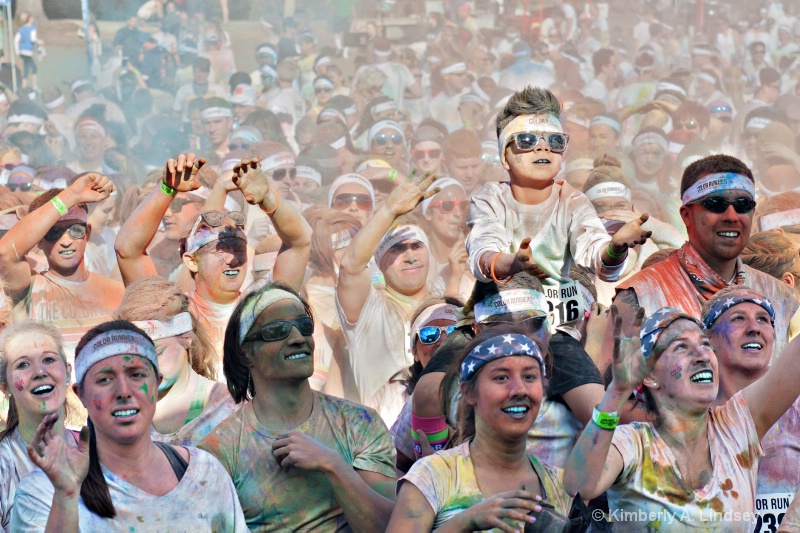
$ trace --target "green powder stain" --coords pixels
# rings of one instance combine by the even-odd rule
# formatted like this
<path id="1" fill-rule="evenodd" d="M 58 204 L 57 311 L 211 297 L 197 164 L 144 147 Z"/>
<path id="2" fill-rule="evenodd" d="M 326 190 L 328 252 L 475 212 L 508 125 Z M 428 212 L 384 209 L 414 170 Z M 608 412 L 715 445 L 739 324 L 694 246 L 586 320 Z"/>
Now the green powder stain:
<path id="1" fill-rule="evenodd" d="M 127 355 L 123 357 L 125 361 L 130 361 L 132 360 L 131 356 Z"/>

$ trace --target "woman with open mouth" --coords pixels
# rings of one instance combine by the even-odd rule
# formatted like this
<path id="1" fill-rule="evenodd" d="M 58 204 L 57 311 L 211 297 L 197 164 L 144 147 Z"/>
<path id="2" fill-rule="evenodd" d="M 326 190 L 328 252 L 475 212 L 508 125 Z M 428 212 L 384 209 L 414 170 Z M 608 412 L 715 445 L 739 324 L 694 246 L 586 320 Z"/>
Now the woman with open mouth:
<path id="1" fill-rule="evenodd" d="M 398 500 L 388 532 L 444 530 L 453 531 L 482 531 L 488 529 L 506 531 L 561 531 L 566 524 L 572 501 L 563 488 L 561 469 L 547 465 L 526 450 L 528 433 L 536 420 L 542 401 L 546 378 L 543 347 L 517 326 L 503 325 L 488 329 L 475 337 L 464 349 L 465 357 L 461 366 L 460 385 L 462 395 L 458 411 L 458 431 L 455 437 L 456 447 L 419 459 L 398 484 Z"/>
<path id="2" fill-rule="evenodd" d="M 161 378 L 156 347 L 144 331 L 127 321 L 112 321 L 98 325 L 83 336 L 76 349 L 74 390 L 88 412 L 88 427 L 82 428 L 77 447 L 66 447 L 65 438 L 57 428 L 58 413 L 47 414 L 39 425 L 26 452 L 39 468 L 23 479 L 18 486 L 12 516 L 14 530 L 73 531 L 152 531 L 179 524 L 182 531 L 216 531 L 247 532 L 244 517 L 233 484 L 218 460 L 202 450 L 153 442 L 150 432 Z"/>
<path id="3" fill-rule="evenodd" d="M 16 489 L 21 479 L 37 467 L 27 455 L 28 443 L 33 442 L 36 429 L 45 417 L 52 414 L 57 415 L 53 425 L 53 431 L 61 434 L 66 445 L 72 448 L 77 447 L 78 436 L 64 427 L 66 396 L 72 366 L 67 363 L 61 335 L 52 326 L 39 322 L 29 321 L 19 323 L 6 329 L 0 337 L 0 388 L 9 400 L 9 409 L 6 427 L 0 434 L 0 468 L 2 488 L 0 492 L 0 525 L 5 532 L 9 528 Z"/>
<path id="4" fill-rule="evenodd" d="M 680 531 L 701 526 L 712 531 L 752 531 L 756 521 L 755 498 L 762 438 L 800 395 L 800 367 L 797 363 L 800 341 L 792 341 L 762 377 L 734 394 L 722 405 L 716 406 L 720 381 L 717 357 L 702 322 L 676 309 L 665 306 L 644 321 L 644 310 L 640 310 L 633 324 L 634 336 L 624 335 L 620 317 L 614 324 L 613 376 L 604 396 L 569 457 L 564 474 L 564 482 L 568 492 L 589 499 L 608 491 L 610 517 L 616 531 L 640 531 L 645 530 Z M 651 421 L 617 426 L 620 411 L 634 391 L 651 416 Z M 714 316 L 724 316 L 735 293 L 715 301 L 706 315 L 706 326 L 715 322 Z M 756 318 L 774 319 L 764 303 L 756 305 Z"/>

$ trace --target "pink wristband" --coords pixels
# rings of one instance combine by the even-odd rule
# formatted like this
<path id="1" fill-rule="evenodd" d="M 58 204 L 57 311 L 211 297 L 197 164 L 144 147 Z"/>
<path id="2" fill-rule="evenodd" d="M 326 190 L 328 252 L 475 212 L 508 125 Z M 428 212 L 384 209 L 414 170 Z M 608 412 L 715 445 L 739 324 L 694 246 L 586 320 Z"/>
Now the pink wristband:
<path id="1" fill-rule="evenodd" d="M 415 456 L 418 458 L 422 456 L 422 450 L 417 431 L 421 431 L 425 433 L 434 452 L 444 449 L 449 439 L 449 427 L 444 416 L 432 417 L 418 417 L 412 413 L 411 420 L 411 433 Z"/>

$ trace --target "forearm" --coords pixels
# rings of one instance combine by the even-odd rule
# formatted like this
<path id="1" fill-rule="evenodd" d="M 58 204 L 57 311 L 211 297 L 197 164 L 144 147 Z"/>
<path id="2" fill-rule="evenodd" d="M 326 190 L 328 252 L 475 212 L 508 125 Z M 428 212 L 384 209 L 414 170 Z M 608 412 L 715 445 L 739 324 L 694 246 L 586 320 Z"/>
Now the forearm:
<path id="1" fill-rule="evenodd" d="M 479 267 L 483 275 L 490 279 L 492 278 L 492 263 L 494 260 L 494 266 L 493 271 L 495 279 L 502 280 L 510 277 L 520 271 L 515 262 L 516 255 L 511 253 L 485 252 L 480 256 L 479 263 Z"/>
<path id="2" fill-rule="evenodd" d="M 119 259 L 133 259 L 145 255 L 147 248 L 157 232 L 159 224 L 170 205 L 174 197 L 163 192 L 159 183 L 137 207 L 121 227 L 115 243 L 115 250 Z"/>
<path id="3" fill-rule="evenodd" d="M 376 251 L 382 239 L 391 226 L 396 217 L 385 204 L 375 213 L 373 217 L 354 237 L 352 242 L 346 249 L 342 259 L 341 269 L 355 275 L 363 273 L 370 259 Z"/>
<path id="4" fill-rule="evenodd" d="M 225 203 L 228 193 L 223 186 L 220 185 L 221 177 L 215 186 L 211 190 L 207 199 L 205 200 L 203 208 L 204 211 L 210 210 L 223 211 L 225 210 Z"/>
<path id="5" fill-rule="evenodd" d="M 284 248 L 297 248 L 310 247 L 311 241 L 312 230 L 310 226 L 303 216 L 285 199 L 281 199 L 279 205 L 276 192 L 270 190 L 260 205 L 267 212 L 275 211 L 270 217 L 276 232 L 280 239 Z M 277 205 L 278 209 L 274 209 Z"/>
<path id="6" fill-rule="evenodd" d="M 612 242 L 602 249 L 600 256 L 602 263 L 603 264 L 609 267 L 618 267 L 626 261 L 628 253 L 628 247 L 624 245 L 615 245 L 612 239 Z M 611 253 L 615 254 L 612 257 Z"/>
<path id="7" fill-rule="evenodd" d="M 451 273 L 448 278 L 444 293 L 445 296 L 448 297 L 460 298 L 460 290 L 463 273 L 459 271 L 455 272 L 454 273 L 451 268 Z"/>
<path id="8" fill-rule="evenodd" d="M 53 498 L 49 516 L 45 530 L 45 533 L 70 533 L 79 531 L 79 512 L 78 508 L 79 490 L 70 495 L 65 494 L 59 491 L 55 492 Z"/>
<path id="9" fill-rule="evenodd" d="M 34 212 L 29 214 L 12 227 L 0 241 L 0 270 L 4 271 L 18 263 L 25 261 L 25 255 L 29 252 L 43 239 L 45 235 L 56 223 L 62 216 L 53 204 L 48 204 L 41 207 Z M 57 196 L 68 210 L 78 203 L 69 190 L 64 190 Z"/>
<path id="10" fill-rule="evenodd" d="M 394 502 L 375 491 L 351 466 L 340 459 L 325 475 L 331 486 L 336 500 L 341 507 L 350 527 L 354 531 L 385 531 L 389 522 L 394 506 Z"/>
<path id="11" fill-rule="evenodd" d="M 601 428 L 591 420 L 586 425 L 566 462 L 564 473 L 564 487 L 568 494 L 573 495 L 579 492 L 584 500 L 593 498 L 604 492 L 609 487 L 603 485 L 603 475 L 611 444 L 613 439 L 614 431 Z M 601 412 L 620 412 L 627 402 L 630 392 L 621 391 L 614 387 L 612 382 L 596 409 Z"/>

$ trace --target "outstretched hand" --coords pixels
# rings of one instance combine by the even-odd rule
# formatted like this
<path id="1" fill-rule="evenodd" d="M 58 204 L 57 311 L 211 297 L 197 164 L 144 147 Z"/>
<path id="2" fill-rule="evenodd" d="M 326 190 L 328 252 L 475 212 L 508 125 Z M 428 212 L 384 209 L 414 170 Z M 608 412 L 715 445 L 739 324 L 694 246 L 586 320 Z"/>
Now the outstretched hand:
<path id="1" fill-rule="evenodd" d="M 55 425 L 59 417 L 58 413 L 51 413 L 45 417 L 38 427 L 31 443 L 27 448 L 28 455 L 35 465 L 46 474 L 56 491 L 73 494 L 79 491 L 82 483 L 88 474 L 89 464 L 89 428 L 84 426 L 81 431 L 77 449 L 67 445 L 63 435 L 63 431 L 55 431 Z"/>
<path id="2" fill-rule="evenodd" d="M 107 176 L 94 172 L 90 172 L 77 179 L 67 189 L 73 196 L 75 200 L 75 204 L 95 203 L 107 199 L 115 189 L 115 186 Z"/>
<path id="3" fill-rule="evenodd" d="M 531 238 L 526 236 L 522 241 L 518 250 L 515 255 L 514 264 L 512 267 L 512 272 L 526 272 L 540 279 L 545 279 L 550 277 L 535 261 L 532 257 L 532 252 L 530 246 Z"/>
<path id="4" fill-rule="evenodd" d="M 176 158 L 172 158 L 167 161 L 164 172 L 163 181 L 166 185 L 175 190 L 181 192 L 189 192 L 199 189 L 202 185 L 198 177 L 198 173 L 207 161 L 202 157 L 195 159 L 195 153 L 190 153 L 187 155 L 181 154 Z"/>
<path id="5" fill-rule="evenodd" d="M 233 182 L 242 193 L 246 201 L 252 205 L 260 205 L 264 200 L 270 189 L 269 182 L 267 176 L 260 168 L 260 161 L 259 158 L 243 159 L 233 167 Z"/>
<path id="6" fill-rule="evenodd" d="M 613 236 L 611 242 L 611 246 L 616 250 L 620 250 L 634 247 L 645 243 L 652 234 L 651 231 L 642 230 L 642 225 L 649 219 L 649 215 L 645 213 L 638 218 L 624 224 Z"/>
<path id="7" fill-rule="evenodd" d="M 645 312 L 644 308 L 639 308 L 630 329 L 630 337 L 623 332 L 622 318 L 618 313 L 616 306 L 611 305 L 611 314 L 614 318 L 614 325 L 613 329 L 614 343 L 612 358 L 612 381 L 611 385 L 628 394 L 634 390 L 645 378 L 649 371 L 648 363 L 643 354 L 641 344 L 639 332 L 644 321 Z"/>
<path id="8" fill-rule="evenodd" d="M 385 202 L 386 205 L 396 217 L 407 213 L 411 211 L 420 203 L 424 200 L 438 193 L 441 189 L 438 187 L 428 190 L 428 189 L 439 177 L 426 172 L 420 176 L 416 176 L 416 170 L 412 170 L 407 179 L 391 192 Z"/>

